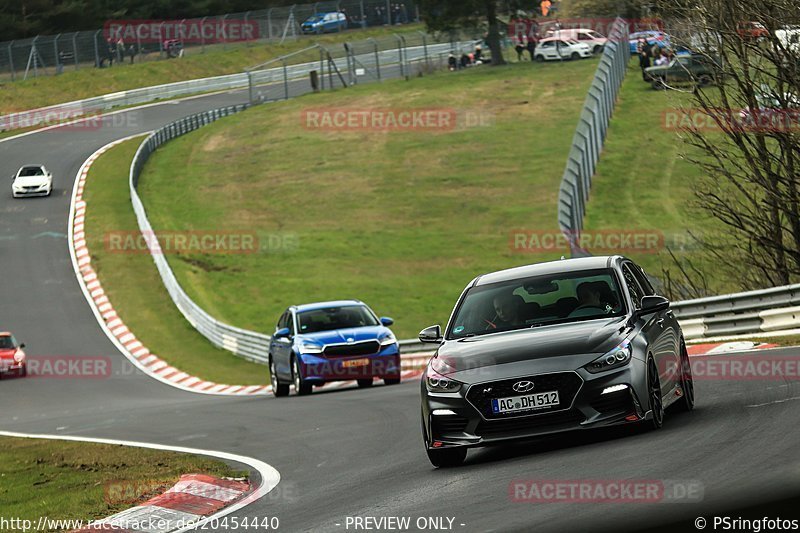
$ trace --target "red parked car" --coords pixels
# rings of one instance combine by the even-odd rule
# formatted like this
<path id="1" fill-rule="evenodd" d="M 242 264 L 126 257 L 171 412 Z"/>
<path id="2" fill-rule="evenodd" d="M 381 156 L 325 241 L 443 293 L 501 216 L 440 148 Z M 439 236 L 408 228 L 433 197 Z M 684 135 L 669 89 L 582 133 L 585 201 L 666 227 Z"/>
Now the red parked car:
<path id="1" fill-rule="evenodd" d="M 740 22 L 737 26 L 737 32 L 740 37 L 745 40 L 761 40 L 769 37 L 769 32 L 760 22 Z"/>
<path id="2" fill-rule="evenodd" d="M 24 350 L 25 344 L 19 344 L 11 333 L 5 332 L 0 332 L 0 378 L 12 373 L 20 377 L 26 376 L 27 372 L 26 357 Z"/>

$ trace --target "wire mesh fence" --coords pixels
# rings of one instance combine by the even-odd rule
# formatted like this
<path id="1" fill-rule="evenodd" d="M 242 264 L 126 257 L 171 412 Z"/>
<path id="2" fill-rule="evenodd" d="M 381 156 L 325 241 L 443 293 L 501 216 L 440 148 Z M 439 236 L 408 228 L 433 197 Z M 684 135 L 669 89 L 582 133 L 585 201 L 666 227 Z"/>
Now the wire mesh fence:
<path id="1" fill-rule="evenodd" d="M 379 81 L 392 77 L 409 77 L 447 67 L 450 56 L 458 56 L 472 52 L 480 39 L 468 39 L 452 40 L 422 32 L 394 34 L 380 38 L 345 42 L 341 45 L 329 46 L 315 45 L 253 67 L 247 71 L 250 103 L 254 104 L 289 98 L 297 92 L 296 86 L 299 82 L 309 91 L 352 86 L 357 84 Z"/>
<path id="2" fill-rule="evenodd" d="M 415 0 L 339 0 L 296 5 L 175 21 L 157 20 L 127 20 L 109 21 L 103 29 L 41 36 L 10 41 L 0 42 L 0 78 L 12 81 L 34 77 L 60 74 L 68 69 L 93 68 L 109 68 L 129 63 L 177 58 L 187 54 L 205 53 L 208 49 L 252 46 L 258 43 L 279 42 L 308 35 L 340 32 L 349 30 L 419 22 L 419 13 Z"/>

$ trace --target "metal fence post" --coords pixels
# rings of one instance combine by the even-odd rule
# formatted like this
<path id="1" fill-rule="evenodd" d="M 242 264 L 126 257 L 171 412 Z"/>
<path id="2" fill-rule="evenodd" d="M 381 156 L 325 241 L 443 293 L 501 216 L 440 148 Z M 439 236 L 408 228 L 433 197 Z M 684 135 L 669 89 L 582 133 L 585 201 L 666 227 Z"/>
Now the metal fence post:
<path id="1" fill-rule="evenodd" d="M 315 2 L 312 7 L 313 11 L 313 15 L 317 15 L 317 11 L 319 2 Z"/>
<path id="2" fill-rule="evenodd" d="M 102 32 L 99 30 L 94 33 L 93 37 L 94 43 L 95 61 L 95 65 L 98 69 L 100 66 L 99 45 L 98 41 L 99 35 Z"/>
<path id="3" fill-rule="evenodd" d="M 283 65 L 284 85 L 284 89 L 285 99 L 288 100 L 289 98 L 289 93 L 288 72 L 287 63 L 284 57 L 280 59 Z"/>
<path id="4" fill-rule="evenodd" d="M 374 38 L 370 38 L 367 40 L 372 42 L 374 47 L 374 52 L 376 67 L 376 72 L 378 81 L 381 81 L 380 61 L 379 54 L 379 47 L 377 42 Z"/>
<path id="5" fill-rule="evenodd" d="M 79 65 L 78 55 L 77 40 L 78 32 L 74 32 L 72 39 L 73 51 L 73 58 L 74 62 L 75 70 L 78 70 L 78 63 Z"/>
<path id="6" fill-rule="evenodd" d="M 201 26 L 200 30 L 201 36 L 201 53 L 205 53 L 205 34 L 204 29 L 206 21 L 209 17 L 203 17 L 201 20 Z"/>
<path id="7" fill-rule="evenodd" d="M 267 12 L 267 23 L 268 41 L 271 41 L 273 37 L 272 34 L 272 12 L 275 8 L 269 8 Z"/>
<path id="8" fill-rule="evenodd" d="M 163 27 L 166 21 L 162 21 L 159 26 L 158 36 L 159 42 L 159 51 L 160 55 L 165 51 L 164 46 L 163 31 Z"/>
<path id="9" fill-rule="evenodd" d="M 54 58 L 56 66 L 56 73 L 59 73 L 59 68 L 63 68 L 60 57 L 59 58 L 58 40 L 62 34 L 60 33 L 55 36 L 53 44 L 54 48 Z"/>
<path id="10" fill-rule="evenodd" d="M 391 10 L 391 5 L 390 0 L 386 0 L 386 24 L 390 26 L 392 25 Z"/>
<path id="11" fill-rule="evenodd" d="M 425 63 L 427 67 L 430 67 L 428 52 L 427 41 L 427 36 L 425 32 L 421 31 L 419 31 L 422 37 L 424 56 Z"/>
<path id="12" fill-rule="evenodd" d="M 15 41 L 13 40 L 9 43 L 8 47 L 8 51 L 9 63 L 12 81 L 16 81 L 16 78 L 13 60 L 13 53 L 12 48 Z"/>
<path id="13" fill-rule="evenodd" d="M 141 42 L 141 24 L 137 26 L 136 33 L 136 47 L 135 54 L 139 55 L 143 54 L 143 52 Z"/>
<path id="14" fill-rule="evenodd" d="M 223 50 L 227 50 L 227 40 L 228 40 L 226 24 L 228 14 L 224 14 L 222 18 L 222 26 L 223 46 Z"/>
<path id="15" fill-rule="evenodd" d="M 247 11 L 245 14 L 243 19 L 245 28 L 249 27 L 248 21 L 249 23 L 249 18 L 251 11 Z M 251 46 L 251 38 L 250 40 L 249 38 L 245 40 L 247 48 Z"/>
<path id="16" fill-rule="evenodd" d="M 319 72 L 320 86 L 320 91 L 324 92 L 325 88 L 325 72 L 324 53 L 322 47 L 318 45 L 318 49 L 320 54 L 320 68 Z"/>
<path id="17" fill-rule="evenodd" d="M 400 72 L 401 77 L 405 76 L 404 75 L 403 54 L 401 37 L 396 34 L 392 34 L 395 38 L 398 44 L 398 56 Z"/>

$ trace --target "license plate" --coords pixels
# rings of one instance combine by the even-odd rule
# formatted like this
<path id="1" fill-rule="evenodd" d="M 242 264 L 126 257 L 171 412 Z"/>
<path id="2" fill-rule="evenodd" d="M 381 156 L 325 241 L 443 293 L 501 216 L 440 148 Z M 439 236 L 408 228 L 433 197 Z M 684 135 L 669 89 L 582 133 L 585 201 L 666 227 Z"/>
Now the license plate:
<path id="1" fill-rule="evenodd" d="M 362 359 L 348 360 L 342 361 L 342 366 L 345 368 L 358 367 L 367 366 L 369 363 L 369 359 Z"/>
<path id="2" fill-rule="evenodd" d="M 557 391 L 550 391 L 514 397 L 494 399 L 492 399 L 492 413 L 497 414 L 524 411 L 541 409 L 559 405 L 559 396 Z"/>

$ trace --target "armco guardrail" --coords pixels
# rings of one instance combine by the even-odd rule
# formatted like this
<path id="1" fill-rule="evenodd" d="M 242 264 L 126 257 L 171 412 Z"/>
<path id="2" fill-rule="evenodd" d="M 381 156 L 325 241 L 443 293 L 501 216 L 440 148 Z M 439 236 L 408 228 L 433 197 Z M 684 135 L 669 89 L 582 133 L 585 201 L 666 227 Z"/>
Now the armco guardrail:
<path id="1" fill-rule="evenodd" d="M 575 133 L 559 192 L 558 203 L 558 220 L 559 228 L 570 241 L 573 254 L 581 252 L 575 240 L 583 226 L 583 219 L 592 179 L 602 149 L 610 119 L 614 109 L 617 96 L 624 78 L 630 57 L 627 22 L 619 17 L 614 23 L 583 108 L 578 126 Z"/>
<path id="2" fill-rule="evenodd" d="M 159 253 L 157 240 L 148 239 L 152 256 L 165 287 L 176 306 L 193 327 L 215 345 L 252 361 L 266 364 L 268 356 L 269 336 L 264 334 L 246 330 L 226 324 L 214 318 L 192 301 L 179 284 L 164 255 Z M 148 219 L 142 202 L 137 192 L 138 180 L 142 169 L 149 156 L 160 146 L 170 140 L 195 130 L 218 119 L 242 111 L 251 104 L 244 104 L 215 110 L 193 115 L 167 125 L 152 133 L 140 146 L 135 155 L 130 169 L 129 184 L 133 208 L 138 222 L 139 230 L 145 235 L 154 235 L 153 229 Z M 401 51 L 397 56 L 397 61 L 409 62 L 417 58 L 427 61 L 431 54 L 437 53 L 436 45 Z M 430 347 L 423 345 L 417 341 L 401 341 L 401 347 L 405 352 L 430 351 Z M 302 75 L 308 72 L 309 64 L 296 65 L 296 71 Z M 350 64 L 353 57 L 349 56 L 335 60 Z M 459 49 L 466 45 L 472 46 L 472 41 L 455 45 Z M 446 43 L 437 46 L 451 48 L 452 44 Z M 342 71 L 347 71 L 348 65 L 341 64 Z M 394 56 L 384 59 L 388 65 Z M 403 69 L 398 72 L 402 75 Z"/>
<path id="3" fill-rule="evenodd" d="M 285 86 L 291 81 L 306 78 L 311 70 L 320 69 L 320 62 L 313 61 L 260 70 L 256 72 L 233 74 L 178 82 L 113 93 L 91 98 L 0 116 L 0 131 L 52 124 L 124 106 L 143 104 L 155 101 L 208 92 L 247 88 L 251 85 L 263 87 L 270 84 L 277 89 L 282 99 Z M 403 45 L 398 49 L 396 38 L 363 41 L 379 48 L 377 53 L 364 53 L 353 57 L 349 52 L 362 43 L 349 43 L 333 53 L 332 61 L 340 71 L 347 72 L 349 78 L 355 79 L 356 68 L 347 68 L 351 65 L 375 65 L 378 70 L 408 63 L 412 61 L 428 61 L 452 49 L 459 50 L 472 45 L 474 41 L 436 43 L 427 44 L 433 37 L 420 32 L 418 36 L 419 45 L 411 46 Z M 251 100 L 265 101 L 279 98 L 252 98 L 254 90 L 251 86 Z M 322 47 L 312 46 L 308 50 Z M 275 62 L 280 62 L 282 58 L 277 58 Z"/>
<path id="4" fill-rule="evenodd" d="M 159 251 L 157 239 L 147 239 L 151 254 L 163 282 L 174 303 L 184 316 L 198 331 L 215 345 L 249 360 L 266 364 L 268 354 L 269 336 L 235 327 L 218 321 L 193 302 L 179 284 L 164 255 Z M 154 235 L 153 229 L 148 219 L 142 202 L 137 192 L 138 180 L 142 169 L 149 156 L 160 146 L 166 142 L 215 121 L 220 118 L 240 112 L 250 106 L 245 104 L 210 111 L 187 117 L 167 125 L 149 135 L 136 152 L 130 169 L 129 182 L 132 203 L 140 231 L 145 235 Z"/>
<path id="5" fill-rule="evenodd" d="M 219 321 L 210 315 L 193 301 L 180 286 L 164 255 L 160 250 L 156 239 L 147 239 L 153 259 L 163 283 L 175 305 L 191 325 L 216 346 L 229 351 L 250 361 L 267 364 L 270 336 L 236 327 Z M 129 176 L 129 184 L 132 206 L 138 222 L 138 226 L 143 235 L 155 235 L 137 191 L 138 180 L 145 162 L 157 148 L 170 140 L 195 130 L 220 118 L 234 114 L 246 109 L 250 105 L 244 104 L 201 113 L 187 117 L 163 127 L 149 135 L 138 148 L 131 165 Z M 400 341 L 401 348 L 405 352 L 431 351 L 431 347 L 415 341 Z"/>
<path id="6" fill-rule="evenodd" d="M 672 303 L 672 307 L 681 322 L 687 339 L 751 334 L 800 328 L 800 284 L 767 289 Z"/>

